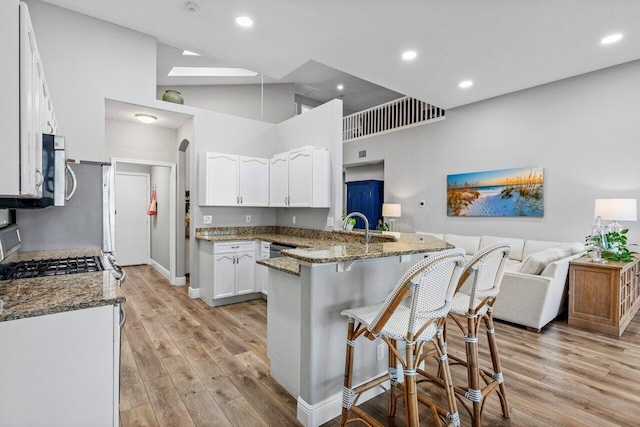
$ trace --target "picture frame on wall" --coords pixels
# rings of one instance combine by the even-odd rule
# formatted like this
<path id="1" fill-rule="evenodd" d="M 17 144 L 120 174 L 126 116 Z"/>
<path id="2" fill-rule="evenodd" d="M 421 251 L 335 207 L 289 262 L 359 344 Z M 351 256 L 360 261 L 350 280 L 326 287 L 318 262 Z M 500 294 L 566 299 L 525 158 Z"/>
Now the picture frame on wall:
<path id="1" fill-rule="evenodd" d="M 544 213 L 544 179 L 543 167 L 524 167 L 508 169 L 475 172 L 447 175 L 447 216 L 498 217 L 542 217 Z"/>

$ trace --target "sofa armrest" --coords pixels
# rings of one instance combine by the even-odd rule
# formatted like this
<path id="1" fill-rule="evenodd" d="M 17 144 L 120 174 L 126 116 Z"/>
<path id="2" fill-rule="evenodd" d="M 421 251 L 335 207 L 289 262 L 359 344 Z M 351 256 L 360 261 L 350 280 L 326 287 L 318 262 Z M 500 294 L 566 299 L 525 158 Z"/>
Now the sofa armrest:
<path id="1" fill-rule="evenodd" d="M 547 303 L 550 288 L 553 282 L 553 278 L 542 276 L 512 272 L 506 272 L 501 283 L 500 291 L 494 305 L 494 317 L 498 319 L 537 329 L 540 329 L 545 323 L 542 315 Z"/>

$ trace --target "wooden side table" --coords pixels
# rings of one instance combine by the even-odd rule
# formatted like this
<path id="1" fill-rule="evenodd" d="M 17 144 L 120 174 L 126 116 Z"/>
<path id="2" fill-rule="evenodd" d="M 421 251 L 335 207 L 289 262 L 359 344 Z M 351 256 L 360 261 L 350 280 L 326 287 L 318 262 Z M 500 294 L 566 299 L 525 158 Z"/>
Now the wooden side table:
<path id="1" fill-rule="evenodd" d="M 609 261 L 605 264 L 594 263 L 589 261 L 587 256 L 585 256 L 570 262 L 569 281 L 569 310 L 568 323 L 573 326 L 617 336 L 621 335 L 640 307 L 640 258 L 628 263 L 622 262 Z"/>

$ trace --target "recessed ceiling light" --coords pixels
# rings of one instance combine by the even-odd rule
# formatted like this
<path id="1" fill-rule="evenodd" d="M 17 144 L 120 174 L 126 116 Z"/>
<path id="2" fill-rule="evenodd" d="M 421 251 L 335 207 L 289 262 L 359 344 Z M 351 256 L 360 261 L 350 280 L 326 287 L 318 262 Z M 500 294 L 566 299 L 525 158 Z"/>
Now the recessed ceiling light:
<path id="1" fill-rule="evenodd" d="M 157 119 L 157 117 L 151 115 L 145 114 L 135 114 L 135 116 L 139 121 L 143 123 L 148 124 L 155 122 Z"/>
<path id="2" fill-rule="evenodd" d="M 344 85 L 340 84 L 338 85 L 337 86 L 337 90 L 342 91 L 344 89 Z"/>
<path id="3" fill-rule="evenodd" d="M 251 27 L 253 24 L 253 20 L 250 18 L 245 16 L 241 16 L 236 18 L 236 23 L 241 26 L 246 27 Z"/>
<path id="4" fill-rule="evenodd" d="M 182 54 L 184 56 L 202 56 L 199 54 L 188 50 L 184 50 Z"/>
<path id="5" fill-rule="evenodd" d="M 623 35 L 621 34 L 614 34 L 604 38 L 601 40 L 601 44 L 611 44 L 620 41 L 623 37 Z"/>
<path id="6" fill-rule="evenodd" d="M 462 88 L 467 88 L 472 86 L 473 84 L 473 82 L 469 80 L 467 80 L 459 83 L 459 87 Z"/>
<path id="7" fill-rule="evenodd" d="M 252 77 L 257 75 L 257 73 L 252 71 L 241 68 L 203 67 L 173 67 L 167 76 L 186 77 Z"/>
<path id="8" fill-rule="evenodd" d="M 416 58 L 417 54 L 415 51 L 407 51 L 402 54 L 402 58 L 405 60 L 411 60 Z"/>

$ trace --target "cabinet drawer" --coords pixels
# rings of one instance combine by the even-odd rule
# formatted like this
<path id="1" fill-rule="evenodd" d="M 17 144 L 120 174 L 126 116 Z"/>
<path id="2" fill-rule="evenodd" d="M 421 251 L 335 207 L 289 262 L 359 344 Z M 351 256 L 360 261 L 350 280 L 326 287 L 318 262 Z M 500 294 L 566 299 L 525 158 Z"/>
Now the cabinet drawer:
<path id="1" fill-rule="evenodd" d="M 233 253 L 237 252 L 254 251 L 255 249 L 255 243 L 252 241 L 243 241 L 239 242 L 214 243 L 214 254 Z"/>

